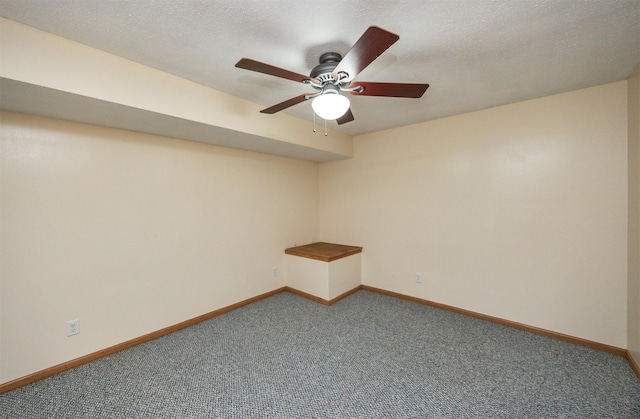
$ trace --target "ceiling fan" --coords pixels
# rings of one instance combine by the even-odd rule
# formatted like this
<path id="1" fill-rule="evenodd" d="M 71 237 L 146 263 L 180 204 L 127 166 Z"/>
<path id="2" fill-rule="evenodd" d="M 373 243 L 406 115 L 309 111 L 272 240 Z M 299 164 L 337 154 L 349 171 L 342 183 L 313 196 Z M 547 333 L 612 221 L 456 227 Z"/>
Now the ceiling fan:
<path id="1" fill-rule="evenodd" d="M 409 98 L 421 98 L 430 84 L 408 83 L 354 82 L 354 78 L 365 68 L 400 38 L 399 36 L 376 26 L 370 26 L 347 53 L 344 57 L 335 52 L 328 52 L 321 55 L 317 66 L 312 69 L 309 76 L 300 74 L 247 58 L 243 58 L 234 66 L 245 69 L 303 83 L 312 87 L 316 91 L 298 96 L 259 111 L 268 114 L 273 114 L 309 99 L 313 99 L 312 106 L 315 113 L 326 120 L 336 120 L 339 125 L 355 120 L 347 96 L 340 95 L 341 90 L 352 95 Z"/>

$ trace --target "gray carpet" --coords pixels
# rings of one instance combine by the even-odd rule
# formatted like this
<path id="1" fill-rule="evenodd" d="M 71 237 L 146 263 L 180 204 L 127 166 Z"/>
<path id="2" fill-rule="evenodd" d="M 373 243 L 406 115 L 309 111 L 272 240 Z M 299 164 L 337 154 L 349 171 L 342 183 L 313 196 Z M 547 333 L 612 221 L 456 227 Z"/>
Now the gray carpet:
<path id="1" fill-rule="evenodd" d="M 0 418 L 429 418 L 640 418 L 640 381 L 622 357 L 364 290 L 328 307 L 285 292 L 164 337 L 4 394 L 0 396 Z"/>

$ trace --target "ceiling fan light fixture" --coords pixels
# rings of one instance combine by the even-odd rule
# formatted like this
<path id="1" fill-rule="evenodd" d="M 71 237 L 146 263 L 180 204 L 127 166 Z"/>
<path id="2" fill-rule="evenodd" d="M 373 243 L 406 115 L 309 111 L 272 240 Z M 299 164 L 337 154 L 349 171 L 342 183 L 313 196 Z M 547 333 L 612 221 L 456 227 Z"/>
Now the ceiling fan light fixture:
<path id="1" fill-rule="evenodd" d="M 297 96 L 262 110 L 261 113 L 273 114 L 311 99 L 315 122 L 316 115 L 326 120 L 335 120 L 340 125 L 354 120 L 348 97 L 342 96 L 338 92 L 345 92 L 359 96 L 375 96 L 405 98 L 420 98 L 429 86 L 425 83 L 391 83 L 352 81 L 360 73 L 398 40 L 400 36 L 376 26 L 370 26 L 344 56 L 335 52 L 326 52 L 320 56 L 319 63 L 313 68 L 308 76 L 244 57 L 236 63 L 236 67 L 298 82 L 313 88 L 314 92 Z"/>
<path id="2" fill-rule="evenodd" d="M 330 91 L 316 97 L 312 101 L 312 107 L 314 112 L 320 117 L 326 120 L 334 120 L 344 115 L 348 110 L 350 106 L 350 102 L 348 98 L 337 93 L 337 92 Z"/>

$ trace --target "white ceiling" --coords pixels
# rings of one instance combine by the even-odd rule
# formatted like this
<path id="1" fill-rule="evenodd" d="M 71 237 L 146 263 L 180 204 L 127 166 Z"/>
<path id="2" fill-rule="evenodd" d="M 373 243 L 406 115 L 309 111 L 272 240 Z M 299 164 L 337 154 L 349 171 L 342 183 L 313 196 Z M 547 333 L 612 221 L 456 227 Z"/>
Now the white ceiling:
<path id="1" fill-rule="evenodd" d="M 355 80 L 395 82 L 425 82 L 432 85 L 422 99 L 351 97 L 355 121 L 339 126 L 332 122 L 332 127 L 351 136 L 554 94 L 625 79 L 640 62 L 640 0 L 270 0 L 0 0 L 0 15 L 28 25 L 255 102 L 267 107 L 308 91 L 302 84 L 236 68 L 234 64 L 243 56 L 307 75 L 322 52 L 334 51 L 344 54 L 369 25 L 376 25 L 400 35 L 400 40 L 363 71 Z M 284 112 L 308 120 L 313 119 L 309 102 L 295 106 Z"/>

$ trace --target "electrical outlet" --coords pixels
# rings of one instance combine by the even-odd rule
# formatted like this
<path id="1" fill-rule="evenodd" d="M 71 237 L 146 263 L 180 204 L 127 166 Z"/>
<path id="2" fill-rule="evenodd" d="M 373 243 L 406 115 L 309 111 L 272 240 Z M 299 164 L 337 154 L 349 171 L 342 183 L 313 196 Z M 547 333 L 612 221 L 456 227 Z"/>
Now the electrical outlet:
<path id="1" fill-rule="evenodd" d="M 293 247 L 297 247 L 297 242 L 293 242 Z"/>
<path id="2" fill-rule="evenodd" d="M 273 276 L 273 277 L 277 277 L 278 275 L 278 267 L 276 266 L 272 268 Z"/>
<path id="3" fill-rule="evenodd" d="M 422 273 L 420 273 L 416 272 L 415 277 L 415 282 L 418 283 L 422 283 L 423 281 L 423 277 Z"/>
<path id="4" fill-rule="evenodd" d="M 76 335 L 80 333 L 79 323 L 79 319 L 77 319 L 73 320 L 67 321 L 67 336 L 71 336 Z"/>

